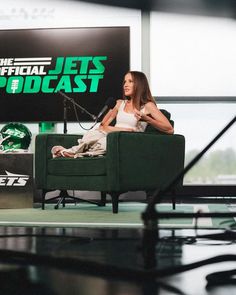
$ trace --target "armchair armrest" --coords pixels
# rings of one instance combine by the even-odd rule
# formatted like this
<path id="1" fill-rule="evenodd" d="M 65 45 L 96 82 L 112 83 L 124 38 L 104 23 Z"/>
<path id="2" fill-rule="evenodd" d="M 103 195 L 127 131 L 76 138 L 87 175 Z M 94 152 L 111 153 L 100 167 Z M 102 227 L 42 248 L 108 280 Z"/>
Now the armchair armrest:
<path id="1" fill-rule="evenodd" d="M 35 143 L 35 178 L 37 181 L 37 187 L 42 187 L 42 184 L 46 183 L 45 182 L 45 178 L 47 174 L 47 164 L 48 160 L 52 158 L 51 150 L 53 146 L 57 145 L 61 145 L 67 148 L 78 144 L 77 140 L 82 137 L 82 135 L 68 134 L 39 134 L 36 136 Z"/>
<path id="2" fill-rule="evenodd" d="M 108 134 L 107 140 L 107 165 L 109 181 L 107 182 L 111 185 L 111 189 L 118 191 L 133 190 L 143 190 L 159 188 L 164 188 L 184 167 L 185 140 L 183 135 L 162 135 L 147 133 L 115 132 Z M 180 180 L 180 185 L 183 183 Z"/>

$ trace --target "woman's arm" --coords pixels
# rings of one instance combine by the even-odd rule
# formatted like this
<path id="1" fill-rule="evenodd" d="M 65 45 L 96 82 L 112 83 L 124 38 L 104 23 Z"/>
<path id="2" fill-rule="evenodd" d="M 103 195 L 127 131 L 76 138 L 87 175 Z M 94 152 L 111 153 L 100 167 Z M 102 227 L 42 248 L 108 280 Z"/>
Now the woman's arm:
<path id="1" fill-rule="evenodd" d="M 121 102 L 121 100 L 117 100 L 117 102 L 114 108 L 108 111 L 108 112 L 104 117 L 100 125 L 101 126 L 107 126 L 115 119 L 118 112 L 119 107 Z"/>
<path id="2" fill-rule="evenodd" d="M 110 132 L 121 131 L 126 131 L 131 132 L 136 131 L 136 129 L 128 128 L 124 128 L 111 126 L 107 125 L 109 126 L 101 126 L 100 129 L 108 133 Z"/>
<path id="3" fill-rule="evenodd" d="M 145 114 L 139 111 L 136 113 L 136 117 L 140 120 L 145 121 L 150 124 L 157 129 L 163 132 L 168 134 L 172 134 L 174 133 L 174 129 L 167 118 L 165 116 L 153 102 L 148 102 L 145 106 Z"/>

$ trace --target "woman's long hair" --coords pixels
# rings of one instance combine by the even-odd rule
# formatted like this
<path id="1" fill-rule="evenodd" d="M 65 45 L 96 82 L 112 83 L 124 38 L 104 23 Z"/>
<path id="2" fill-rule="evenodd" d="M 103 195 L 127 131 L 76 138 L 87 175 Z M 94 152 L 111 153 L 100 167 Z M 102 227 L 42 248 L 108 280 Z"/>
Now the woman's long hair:
<path id="1" fill-rule="evenodd" d="M 138 71 L 130 71 L 126 73 L 128 74 L 130 73 L 132 77 L 134 85 L 134 91 L 133 100 L 134 106 L 138 109 L 139 109 L 148 102 L 151 101 L 155 103 L 155 101 L 153 97 L 152 96 L 149 85 L 146 75 L 142 72 Z M 123 97 L 126 98 L 127 100 L 127 97 Z"/>

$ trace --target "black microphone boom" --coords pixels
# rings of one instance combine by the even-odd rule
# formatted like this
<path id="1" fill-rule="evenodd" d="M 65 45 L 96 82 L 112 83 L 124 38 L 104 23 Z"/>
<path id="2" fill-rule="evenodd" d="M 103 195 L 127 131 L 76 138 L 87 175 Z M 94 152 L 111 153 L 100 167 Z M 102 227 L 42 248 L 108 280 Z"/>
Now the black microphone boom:
<path id="1" fill-rule="evenodd" d="M 116 101 L 113 97 L 109 97 L 106 102 L 104 106 L 97 116 L 96 119 L 97 122 L 105 112 L 110 109 L 114 108 L 115 104 L 116 106 Z"/>
<path id="2" fill-rule="evenodd" d="M 86 113 L 87 114 L 94 120 L 96 120 L 96 116 L 87 111 L 87 110 L 80 105 L 74 101 L 74 99 L 68 96 L 64 93 L 62 91 L 58 91 L 59 94 L 64 97 L 64 99 L 68 100 L 69 101 L 74 105 L 78 107 L 81 111 Z"/>

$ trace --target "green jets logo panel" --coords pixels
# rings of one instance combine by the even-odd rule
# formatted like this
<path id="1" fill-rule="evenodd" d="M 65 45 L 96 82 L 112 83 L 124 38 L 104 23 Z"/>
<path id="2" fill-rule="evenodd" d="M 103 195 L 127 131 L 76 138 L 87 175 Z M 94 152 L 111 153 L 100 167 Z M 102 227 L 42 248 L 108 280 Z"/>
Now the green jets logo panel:
<path id="1" fill-rule="evenodd" d="M 68 57 L 57 57 L 54 64 L 53 57 L 21 58 L 0 58 L 0 90 L 5 89 L 6 93 L 12 94 L 23 93 L 55 93 L 59 91 L 70 93 L 87 92 L 94 93 L 98 91 L 99 85 L 104 77 L 106 61 L 107 61 L 107 56 L 72 56 Z"/>

